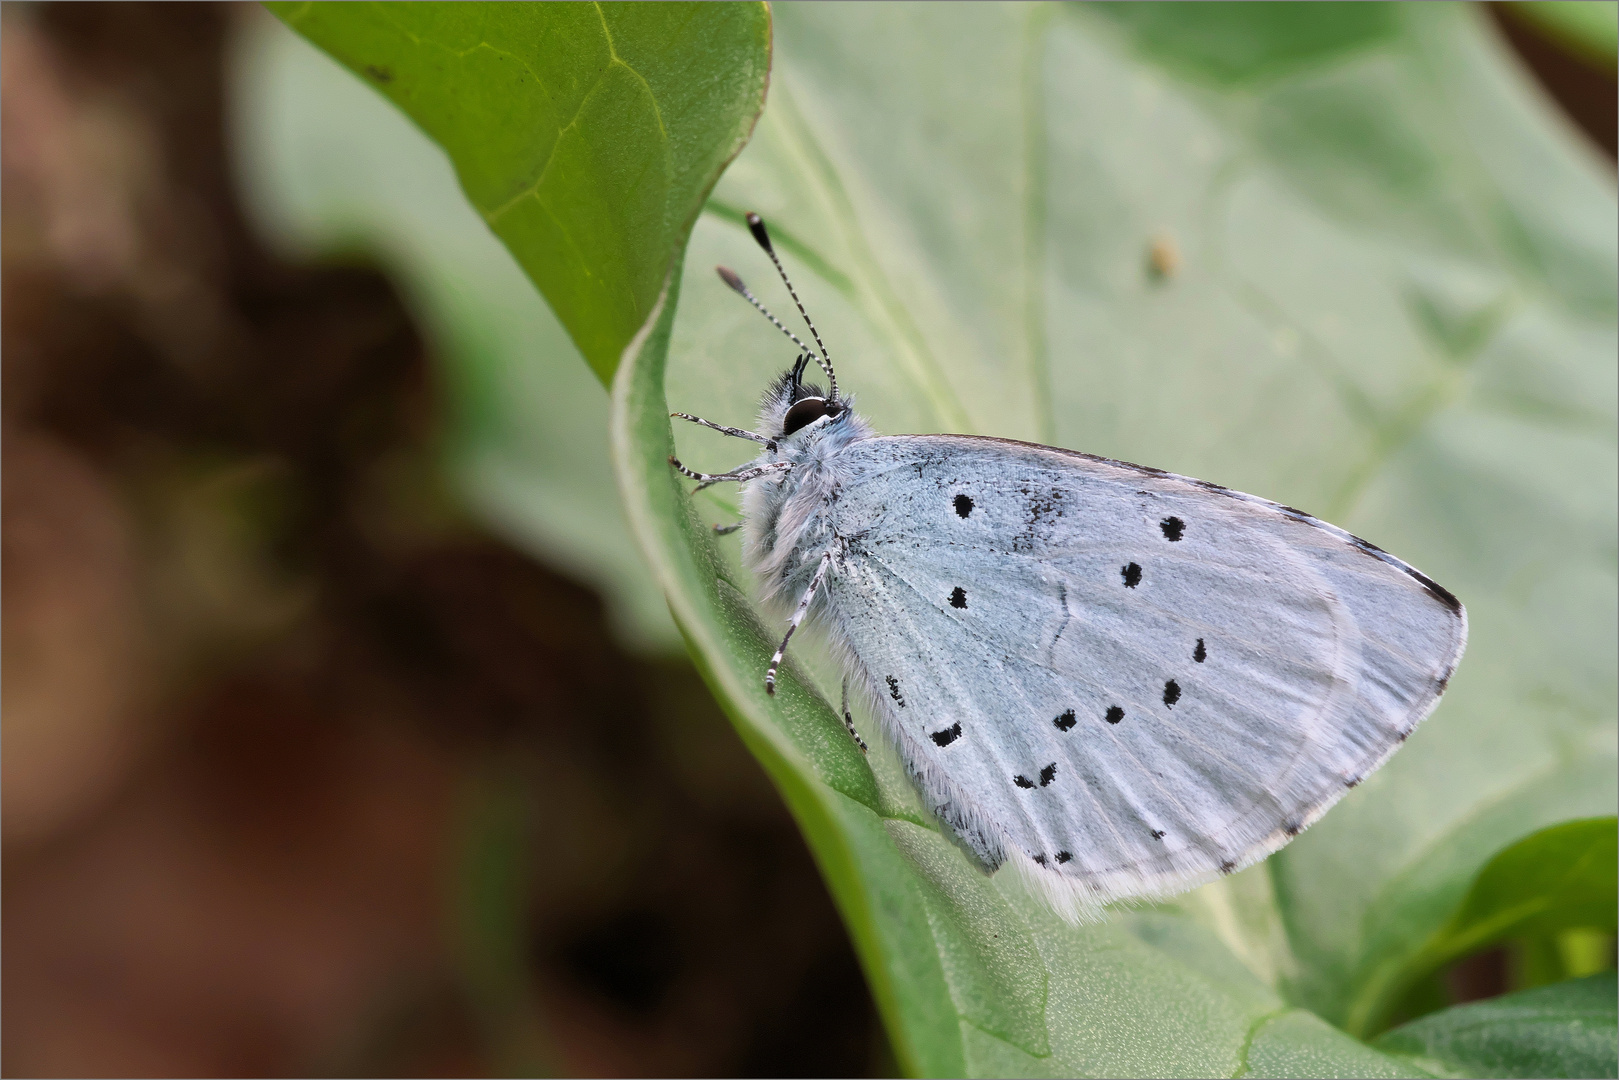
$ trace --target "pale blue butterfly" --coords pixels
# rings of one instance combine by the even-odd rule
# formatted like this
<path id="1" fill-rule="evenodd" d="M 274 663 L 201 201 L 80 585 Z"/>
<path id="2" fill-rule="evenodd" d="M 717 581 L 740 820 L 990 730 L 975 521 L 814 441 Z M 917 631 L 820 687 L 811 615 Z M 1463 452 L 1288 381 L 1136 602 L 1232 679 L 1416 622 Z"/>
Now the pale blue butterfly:
<path id="1" fill-rule="evenodd" d="M 830 359 L 755 214 L 748 216 L 752 234 L 774 263 L 818 347 L 812 350 L 768 312 L 733 272 L 720 267 L 720 276 L 799 346 L 800 358 L 763 396 L 757 433 L 674 415 L 765 446 L 756 460 L 727 474 L 701 474 L 671 463 L 701 484 L 744 481 L 744 561 L 760 580 L 764 602 L 792 613 L 764 680 L 771 693 L 790 637 L 807 616 L 823 627 L 845 672 L 843 719 L 864 750 L 848 709 L 849 687 L 869 706 L 934 812 L 989 870 L 1009 862 L 1057 911 L 1070 918 L 1093 918 L 1108 901 L 1161 898 L 1253 863 L 1284 845 L 1387 759 L 1437 703 L 1465 649 L 1466 611 L 1451 593 L 1406 563 L 1342 530 L 1287 506 L 1160 470 L 1034 444 L 962 435 L 877 436 L 840 393 Z M 802 379 L 812 359 L 827 375 L 826 391 Z"/>

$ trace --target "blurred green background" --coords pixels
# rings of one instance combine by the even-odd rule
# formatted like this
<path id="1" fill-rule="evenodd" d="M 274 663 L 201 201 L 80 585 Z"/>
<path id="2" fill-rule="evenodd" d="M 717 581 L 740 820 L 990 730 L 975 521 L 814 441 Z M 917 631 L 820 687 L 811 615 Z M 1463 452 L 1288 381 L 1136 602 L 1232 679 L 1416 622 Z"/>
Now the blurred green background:
<path id="1" fill-rule="evenodd" d="M 469 203 L 442 152 L 381 96 L 255 7 L 4 6 L 5 683 L 4 830 L 8 1074 L 884 1074 L 916 1060 L 889 1047 L 846 931 L 792 819 L 693 669 L 624 515 L 608 451 L 608 398 L 574 340 Z M 1308 113 L 1200 116 L 1080 32 L 1053 64 L 1087 74 L 1041 106 L 1090 138 L 1056 139 L 1035 172 L 1085 178 L 1094 203 L 1062 206 L 1056 228 L 1090 252 L 1126 235 L 1072 323 L 1050 331 L 1002 278 L 1025 259 L 1017 201 L 994 207 L 1004 101 L 952 99 L 944 59 L 989 65 L 998 30 L 952 24 L 892 55 L 885 79 L 912 87 L 902 138 L 848 121 L 882 89 L 838 82 L 849 48 L 826 23 L 779 8 L 771 110 L 696 225 L 668 381 L 674 405 L 737 423 L 781 356 L 733 297 L 713 303 L 709 264 L 752 259 L 735 220 L 743 208 L 769 212 L 791 257 L 811 263 L 803 290 L 848 357 L 896 356 L 893 367 L 858 363 L 859 391 L 887 430 L 983 427 L 1200 473 L 1333 515 L 1358 504 L 1377 445 L 1345 438 L 1253 474 L 1269 413 L 1289 402 L 1301 433 L 1352 429 L 1293 375 L 1299 355 L 1352 356 L 1347 399 L 1379 417 L 1423 404 L 1389 363 L 1415 321 L 1463 363 L 1514 309 L 1463 260 L 1419 266 L 1416 315 L 1386 313 L 1364 236 L 1276 193 L 1290 162 L 1329 173 L 1336 148 L 1311 139 Z M 1542 365 L 1497 364 L 1496 396 L 1526 403 L 1546 462 L 1568 464 L 1562 437 L 1612 439 L 1612 381 L 1557 357 L 1611 346 L 1612 274 L 1579 264 L 1583 219 L 1537 188 L 1532 138 L 1502 151 L 1526 176 L 1514 210 L 1539 215 L 1520 235 L 1572 236 L 1568 248 L 1524 254 L 1558 302 L 1510 342 Z M 1430 945 L 1432 974 L 1362 1033 L 1442 1007 L 1612 966 L 1611 935 L 1523 932 L 1502 947 L 1485 927 L 1516 901 L 1510 849 L 1498 855 Z M 1563 131 L 1611 180 L 1614 148 L 1612 4 L 1491 8 L 1486 23 L 1586 136 Z M 1197 205 L 1174 206 L 1176 176 L 1218 168 L 1223 142 L 1254 129 L 1281 163 L 1252 191 L 1247 248 L 1224 254 L 1292 309 L 1201 343 L 1184 338 L 1212 309 Z M 1442 203 L 1399 217 L 1440 159 L 1418 90 L 1385 58 L 1360 74 L 1409 125 L 1378 205 L 1350 186 L 1309 193 L 1378 233 L 1425 230 L 1450 243 L 1478 223 Z M 1288 332 L 1309 298 L 1272 233 L 1315 236 L 1363 317 L 1314 341 Z M 1555 489 L 1595 545 L 1586 615 L 1611 617 L 1612 462 L 1596 462 Z M 1144 8 L 1107 17 L 1208 80 L 1250 78 L 1263 28 L 1224 44 L 1175 34 Z M 1570 696 L 1533 699 L 1552 714 L 1612 699 L 1612 659 L 1591 639 L 1537 642 Z M 868 210 L 888 199 L 925 205 L 938 233 L 896 218 L 870 238 L 839 230 L 841 200 Z M 884 159 L 977 154 L 972 183 L 905 191 L 915 174 Z M 1311 850 L 1332 853 L 1331 817 L 1268 880 L 1308 894 Z M 1163 157 L 1170 139 L 1128 131 L 1129 108 L 1163 101 L 1187 160 Z M 1231 394 L 1226 427 L 1173 430 L 1176 406 Z M 1398 480 L 1368 511 L 1425 540 Z M 1304 980 L 1288 993 L 1354 1029 L 1353 1005 Z M 1273 366 L 1234 383 L 1200 362 L 1243 350 Z M 1280 957 L 1252 927 L 1222 937 L 1252 969 Z M 1129 219 L 1130 179 L 1165 188 L 1161 218 Z M 1410 1027 L 1396 1051 L 1457 1061 L 1445 1037 Z M 1144 407 L 1125 415 L 1091 386 L 1129 379 Z M 1477 654 L 1476 702 L 1515 693 Z M 1040 356 L 1096 356 L 1099 342 L 1125 365 L 1051 363 L 1039 387 Z M 1313 105 L 1329 116 L 1355 99 L 1327 84 Z M 724 450 L 682 436 L 682 451 L 715 466 Z M 1536 843 L 1588 850 L 1584 834 L 1537 834 Z M 1169 245 L 1172 273 L 1150 273 L 1150 241 Z M 1461 449 L 1494 465 L 1501 435 Z M 830 130 L 836 165 L 803 155 Z M 1462 552 L 1537 539 L 1477 536 Z M 1199 925 L 1219 922 L 1207 898 L 1189 901 Z M 997 382 L 996 356 L 1030 365 Z M 1339 877 L 1306 907 L 1340 901 Z M 1368 932 L 1397 949 L 1404 928 Z M 1169 385 L 1158 362 L 1188 365 Z"/>

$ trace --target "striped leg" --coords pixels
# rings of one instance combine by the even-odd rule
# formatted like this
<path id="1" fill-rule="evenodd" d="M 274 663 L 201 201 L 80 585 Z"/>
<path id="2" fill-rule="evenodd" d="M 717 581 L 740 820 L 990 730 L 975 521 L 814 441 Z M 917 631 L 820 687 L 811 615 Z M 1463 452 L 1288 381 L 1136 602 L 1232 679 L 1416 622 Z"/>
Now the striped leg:
<path id="1" fill-rule="evenodd" d="M 791 637 L 805 616 L 810 605 L 824 578 L 833 556 L 833 551 L 829 548 L 822 556 L 818 568 L 789 623 L 786 633 L 767 670 L 765 681 L 767 693 L 773 695 L 775 691 L 776 675 Z"/>
<path id="2" fill-rule="evenodd" d="M 843 678 L 842 689 L 841 713 L 847 730 L 863 754 L 868 753 L 868 747 L 854 726 L 851 713 L 848 707 L 848 679 L 847 675 Z"/>
<path id="3" fill-rule="evenodd" d="M 764 444 L 769 451 L 774 452 L 778 449 L 774 439 L 741 429 L 717 424 L 702 418 L 680 412 L 672 412 L 670 416 L 683 419 L 722 433 L 729 436 L 747 439 Z"/>
<path id="4" fill-rule="evenodd" d="M 671 455 L 668 462 L 683 475 L 700 482 L 696 490 L 700 490 L 717 483 L 727 481 L 744 482 L 767 474 L 793 468 L 793 464 L 789 462 L 772 462 L 749 468 L 740 468 L 729 473 L 717 474 L 706 474 L 697 472 L 686 467 Z"/>

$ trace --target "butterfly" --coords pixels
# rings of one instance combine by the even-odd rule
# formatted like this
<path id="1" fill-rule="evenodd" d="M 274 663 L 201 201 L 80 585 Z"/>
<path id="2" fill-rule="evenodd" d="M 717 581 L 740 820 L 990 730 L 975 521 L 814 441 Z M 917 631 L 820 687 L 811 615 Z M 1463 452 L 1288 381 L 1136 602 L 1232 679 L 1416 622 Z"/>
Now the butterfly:
<path id="1" fill-rule="evenodd" d="M 1041 445 L 969 435 L 878 435 L 839 391 L 833 365 L 757 215 L 748 215 L 749 230 L 775 266 L 817 346 L 811 349 L 767 310 L 733 271 L 718 267 L 720 277 L 798 345 L 798 361 L 763 394 L 756 433 L 677 412 L 671 415 L 763 446 L 757 459 L 728 473 L 706 474 L 669 462 L 701 487 L 731 480 L 745 485 L 741 527 L 744 563 L 760 581 L 763 602 L 787 616 L 786 632 L 763 678 L 770 693 L 792 636 L 807 617 L 823 628 L 844 672 L 842 716 L 864 752 L 849 706 L 851 687 L 898 752 L 928 806 L 988 871 L 1009 864 L 1053 909 L 1071 920 L 1094 919 L 1111 901 L 1163 898 L 1251 864 L 1283 846 L 1383 763 L 1435 707 L 1466 647 L 1467 612 L 1453 594 L 1408 564 L 1343 530 L 1287 506 L 1163 470 Z M 827 388 L 804 381 L 811 362 L 825 372 Z"/>

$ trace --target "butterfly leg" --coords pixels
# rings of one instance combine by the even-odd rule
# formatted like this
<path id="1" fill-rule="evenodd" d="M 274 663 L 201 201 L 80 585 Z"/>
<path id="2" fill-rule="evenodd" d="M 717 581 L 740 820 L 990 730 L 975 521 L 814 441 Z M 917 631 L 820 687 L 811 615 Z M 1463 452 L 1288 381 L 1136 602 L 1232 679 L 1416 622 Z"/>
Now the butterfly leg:
<path id="1" fill-rule="evenodd" d="M 848 678 L 846 674 L 842 683 L 842 698 L 840 708 L 841 714 L 847 730 L 863 754 L 868 753 L 868 747 L 855 727 L 853 722 L 851 713 L 848 707 Z"/>
<path id="2" fill-rule="evenodd" d="M 718 474 L 708 474 L 697 472 L 686 467 L 671 455 L 669 459 L 670 464 L 683 475 L 700 482 L 696 490 L 700 490 L 717 483 L 727 481 L 743 482 L 764 475 L 792 468 L 793 464 L 789 462 L 771 462 L 756 466 L 738 469 L 728 473 Z"/>
<path id="3" fill-rule="evenodd" d="M 696 416 L 680 412 L 672 412 L 670 416 L 683 419 L 722 433 L 728 436 L 747 439 L 764 444 L 769 451 L 774 452 L 778 449 L 775 440 L 759 434 L 741 429 L 717 424 Z"/>
<path id="4" fill-rule="evenodd" d="M 765 683 L 767 693 L 773 695 L 775 691 L 776 676 L 779 666 L 783 659 L 790 639 L 805 616 L 810 605 L 824 578 L 833 556 L 833 551 L 830 547 L 823 555 L 815 574 L 812 579 L 789 623 L 785 636 L 773 657 L 766 674 Z"/>

